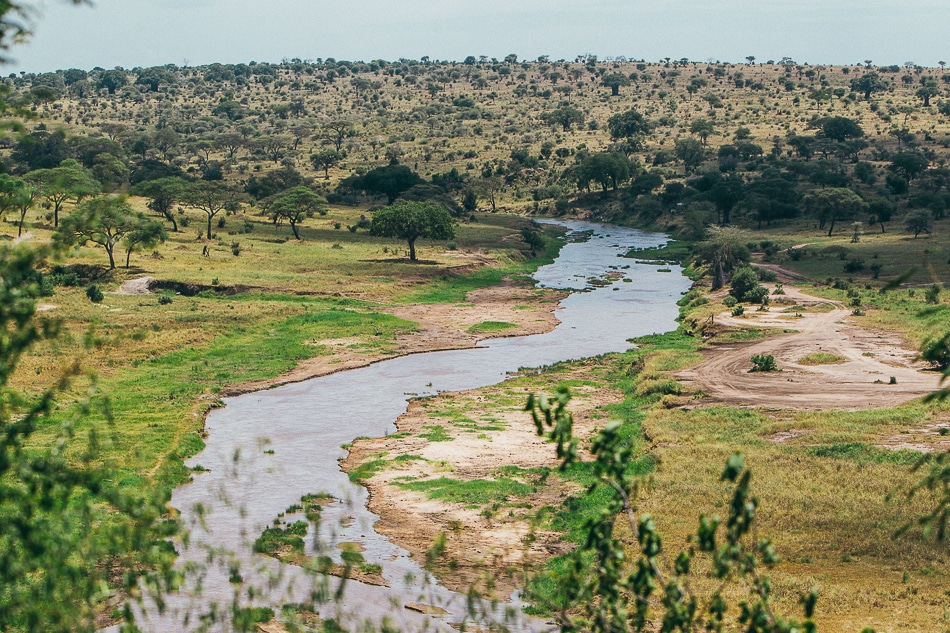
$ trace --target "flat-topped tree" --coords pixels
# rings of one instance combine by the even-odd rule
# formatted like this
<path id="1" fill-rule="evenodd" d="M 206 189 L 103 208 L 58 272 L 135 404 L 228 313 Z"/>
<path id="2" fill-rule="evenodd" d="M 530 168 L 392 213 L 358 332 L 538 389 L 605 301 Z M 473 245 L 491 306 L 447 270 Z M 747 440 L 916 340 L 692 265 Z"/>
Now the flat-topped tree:
<path id="1" fill-rule="evenodd" d="M 438 204 L 430 202 L 402 201 L 378 210 L 374 213 L 370 232 L 373 236 L 400 238 L 408 243 L 410 254 L 410 261 L 416 261 L 415 242 L 420 238 L 439 240 L 449 240 L 455 237 L 455 221 L 446 209 Z"/>
<path id="2" fill-rule="evenodd" d="M 65 203 L 71 201 L 77 204 L 87 197 L 97 195 L 100 191 L 99 183 L 77 161 L 70 159 L 64 162 L 58 167 L 31 171 L 24 176 L 24 180 L 34 186 L 37 190 L 39 195 L 49 203 L 53 211 L 54 227 L 59 227 L 59 213 Z"/>
<path id="3" fill-rule="evenodd" d="M 207 217 L 207 239 L 212 239 L 212 219 L 222 211 L 237 209 L 239 193 L 229 185 L 221 181 L 196 181 L 186 188 L 183 198 L 185 203 L 206 213 Z"/>
<path id="4" fill-rule="evenodd" d="M 602 85 L 611 89 L 611 96 L 619 96 L 619 91 L 620 87 L 625 87 L 631 84 L 630 79 L 626 76 L 620 73 L 611 73 L 604 76 L 602 80 Z"/>
<path id="5" fill-rule="evenodd" d="M 111 270 L 116 267 L 114 253 L 115 247 L 125 239 L 128 252 L 127 258 L 135 247 L 144 243 L 156 243 L 164 239 L 164 230 L 159 222 L 147 218 L 144 214 L 134 211 L 124 196 L 100 196 L 83 202 L 71 213 L 63 218 L 56 236 L 59 242 L 71 245 L 83 245 L 89 242 L 102 246 L 108 256 Z"/>
<path id="6" fill-rule="evenodd" d="M 295 238 L 300 240 L 299 225 L 306 219 L 312 217 L 316 213 L 327 214 L 326 199 L 304 186 L 297 186 L 274 197 L 267 206 L 273 220 L 277 223 L 286 220 L 290 225 Z"/>
<path id="7" fill-rule="evenodd" d="M 154 211 L 171 223 L 174 232 L 178 232 L 177 221 L 172 211 L 175 204 L 183 199 L 189 185 L 188 181 L 178 177 L 166 177 L 139 183 L 132 187 L 131 194 L 152 198 L 147 204 L 148 208 Z"/>

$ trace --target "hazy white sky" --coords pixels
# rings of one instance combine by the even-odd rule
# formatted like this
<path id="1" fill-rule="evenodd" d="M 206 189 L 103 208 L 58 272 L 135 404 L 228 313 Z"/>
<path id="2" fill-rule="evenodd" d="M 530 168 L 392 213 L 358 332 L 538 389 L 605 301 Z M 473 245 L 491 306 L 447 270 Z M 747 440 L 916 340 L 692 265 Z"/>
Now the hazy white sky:
<path id="1" fill-rule="evenodd" d="M 950 26 L 950 3 L 946 0 L 437 0 L 96 0 L 94 6 L 74 7 L 60 0 L 34 0 L 42 11 L 33 41 L 12 51 L 13 62 L 0 72 L 57 70 L 62 68 L 123 67 L 263 61 L 277 62 L 284 58 L 366 60 L 428 57 L 461 60 L 470 55 L 502 58 L 511 52 L 529 60 L 545 54 L 554 59 L 571 59 L 585 52 L 604 57 L 621 55 L 652 61 L 665 57 L 738 62 L 753 54 L 759 62 L 788 56 L 801 63 L 853 64 L 869 58 L 877 64 L 901 64 L 907 61 L 929 66 L 950 58 L 947 31 Z"/>

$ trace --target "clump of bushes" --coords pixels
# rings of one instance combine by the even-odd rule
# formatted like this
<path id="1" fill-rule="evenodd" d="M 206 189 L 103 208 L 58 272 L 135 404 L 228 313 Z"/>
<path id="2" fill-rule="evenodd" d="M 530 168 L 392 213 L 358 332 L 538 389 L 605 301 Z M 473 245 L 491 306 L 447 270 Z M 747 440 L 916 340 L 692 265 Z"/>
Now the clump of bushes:
<path id="1" fill-rule="evenodd" d="M 86 290 L 86 295 L 92 303 L 99 303 L 103 301 L 104 295 L 98 285 L 94 284 L 88 286 Z"/>
<path id="2" fill-rule="evenodd" d="M 750 359 L 753 365 L 752 369 L 748 370 L 751 372 L 774 372 L 779 370 L 775 359 L 773 355 L 768 355 L 760 354 L 758 355 L 753 355 Z"/>

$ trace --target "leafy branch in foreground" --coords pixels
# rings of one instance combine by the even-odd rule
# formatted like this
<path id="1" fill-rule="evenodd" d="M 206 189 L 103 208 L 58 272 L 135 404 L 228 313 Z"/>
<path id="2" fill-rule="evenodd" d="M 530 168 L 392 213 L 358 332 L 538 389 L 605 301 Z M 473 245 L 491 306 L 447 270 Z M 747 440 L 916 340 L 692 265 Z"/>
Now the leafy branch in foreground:
<path id="1" fill-rule="evenodd" d="M 689 537 L 690 545 L 676 554 L 672 564 L 665 560 L 662 539 L 652 515 L 638 513 L 635 503 L 639 481 L 628 465 L 640 456 L 620 432 L 622 422 L 610 422 L 591 442 L 592 471 L 597 481 L 586 491 L 587 495 L 602 487 L 609 491 L 608 499 L 598 515 L 585 523 L 586 541 L 570 554 L 565 570 L 553 579 L 557 586 L 558 605 L 545 605 L 555 611 L 562 632 L 623 633 L 630 631 L 722 631 L 731 626 L 726 616 L 728 604 L 723 593 L 729 583 L 738 582 L 747 590 L 747 597 L 738 603 L 738 623 L 749 633 L 771 633 L 812 632 L 817 629 L 812 619 L 817 598 L 816 588 L 801 597 L 805 619 L 802 623 L 775 613 L 771 607 L 772 582 L 759 571 L 778 562 L 777 554 L 769 540 L 748 543 L 759 500 L 751 494 L 751 474 L 739 452 L 729 457 L 721 479 L 735 485 L 725 523 L 717 516 L 700 515 L 698 530 Z M 530 411 L 538 432 L 556 443 L 562 470 L 578 461 L 576 439 L 572 437 L 573 419 L 567 407 L 571 393 L 562 387 L 553 398 L 530 395 L 525 410 Z M 712 574 L 721 584 L 707 595 L 697 595 L 688 581 L 695 574 L 694 561 L 702 554 L 709 559 Z M 626 521 L 633 536 L 633 546 L 615 534 L 618 520 Z M 529 599 L 539 600 L 538 594 L 529 590 Z"/>
<path id="2" fill-rule="evenodd" d="M 135 498 L 112 486 L 112 474 L 100 464 L 100 437 L 92 430 L 83 451 L 69 447 L 77 420 L 91 412 L 89 403 L 76 407 L 74 415 L 61 424 L 57 440 L 49 447 L 38 447 L 33 435 L 59 422 L 53 416 L 58 396 L 80 370 L 74 364 L 60 381 L 37 397 L 20 393 L 9 386 L 20 358 L 36 343 L 56 336 L 60 325 L 54 320 L 37 318 L 35 301 L 41 294 L 41 277 L 36 270 L 46 251 L 19 247 L 0 247 L 0 631 L 88 632 L 97 629 L 96 616 L 123 595 L 136 596 L 144 586 L 162 591 L 176 580 L 170 569 L 174 554 L 163 539 L 176 529 L 174 523 L 164 523 L 163 499 Z M 156 574 L 144 574 L 146 569 L 156 570 Z M 103 413 L 108 420 L 108 405 Z"/>

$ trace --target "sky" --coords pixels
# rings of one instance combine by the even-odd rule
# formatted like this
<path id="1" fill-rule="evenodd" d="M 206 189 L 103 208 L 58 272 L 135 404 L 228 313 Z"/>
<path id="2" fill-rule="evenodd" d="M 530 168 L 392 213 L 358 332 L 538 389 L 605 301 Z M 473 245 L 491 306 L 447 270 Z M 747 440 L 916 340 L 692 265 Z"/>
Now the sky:
<path id="1" fill-rule="evenodd" d="M 64 0 L 31 0 L 39 12 L 32 41 L 11 50 L 12 61 L 1 72 L 43 72 L 66 68 L 123 67 L 259 62 L 327 58 L 358 60 L 412 58 L 462 60 L 469 55 L 502 58 L 511 53 L 530 61 L 542 55 L 571 60 L 581 54 L 657 61 L 665 57 L 703 61 L 744 62 L 748 55 L 761 62 L 789 57 L 799 63 L 852 65 L 868 59 L 879 65 L 914 63 L 930 67 L 950 58 L 950 3 L 946 0 L 539 0 L 149 0 L 93 0 L 95 5 L 75 7 Z"/>

